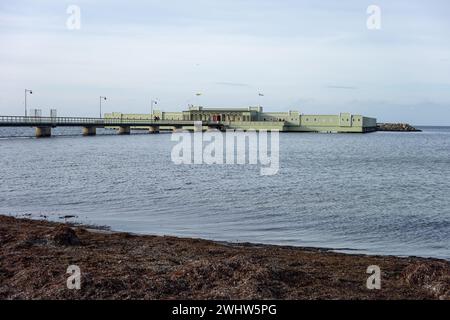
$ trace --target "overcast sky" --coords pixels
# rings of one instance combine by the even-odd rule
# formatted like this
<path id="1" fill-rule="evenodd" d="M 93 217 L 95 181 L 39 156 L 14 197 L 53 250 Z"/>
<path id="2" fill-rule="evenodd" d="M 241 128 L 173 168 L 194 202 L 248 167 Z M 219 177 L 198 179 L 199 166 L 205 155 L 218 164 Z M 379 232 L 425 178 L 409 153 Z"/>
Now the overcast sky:
<path id="1" fill-rule="evenodd" d="M 151 98 L 158 98 L 162 111 L 186 109 L 187 104 L 198 104 L 210 107 L 238 107 L 262 104 L 266 111 L 298 110 L 303 113 L 327 113 L 349 112 L 376 117 L 380 121 L 403 121 L 415 124 L 450 124 L 450 2 L 446 0 L 331 1 L 226 0 L 102 1 L 40 1 L 2 0 L 0 4 L 0 114 L 23 115 L 24 88 L 34 90 L 28 101 L 29 108 L 42 108 L 44 116 L 52 108 L 58 108 L 58 115 L 97 116 L 100 94 L 109 98 L 104 104 L 104 112 L 117 111 L 135 113 L 149 112 Z M 381 30 L 367 29 L 367 7 L 373 3 L 381 8 Z M 81 29 L 69 30 L 66 23 L 70 15 L 66 12 L 69 5 L 77 5 L 81 10 Z"/>

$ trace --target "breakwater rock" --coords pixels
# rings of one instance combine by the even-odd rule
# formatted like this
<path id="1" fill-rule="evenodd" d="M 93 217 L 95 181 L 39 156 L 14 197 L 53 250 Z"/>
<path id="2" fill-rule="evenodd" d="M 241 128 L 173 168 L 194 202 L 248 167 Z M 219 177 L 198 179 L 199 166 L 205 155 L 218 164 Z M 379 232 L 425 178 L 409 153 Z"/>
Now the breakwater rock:
<path id="1" fill-rule="evenodd" d="M 377 126 L 377 131 L 392 131 L 411 132 L 421 132 L 422 130 L 416 128 L 406 123 L 378 123 Z"/>

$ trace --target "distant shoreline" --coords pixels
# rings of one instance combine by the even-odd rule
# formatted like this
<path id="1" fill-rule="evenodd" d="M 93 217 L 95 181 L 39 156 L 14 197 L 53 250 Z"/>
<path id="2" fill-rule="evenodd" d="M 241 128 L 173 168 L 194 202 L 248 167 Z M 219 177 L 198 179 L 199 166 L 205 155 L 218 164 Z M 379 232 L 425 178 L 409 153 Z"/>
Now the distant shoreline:
<path id="1" fill-rule="evenodd" d="M 128 233 L 89 229 L 90 227 L 72 226 L 62 223 L 0 216 L 0 299 L 261 299 L 450 299 L 450 261 L 412 257 L 376 256 L 338 253 L 322 249 L 253 244 L 240 244 L 220 243 L 207 240 L 161 236 L 142 236 Z M 82 277 L 80 290 L 66 289 L 67 265 L 76 265 L 80 267 Z M 365 270 L 371 265 L 378 265 L 381 270 L 381 290 L 369 290 L 366 286 L 368 275 Z"/>

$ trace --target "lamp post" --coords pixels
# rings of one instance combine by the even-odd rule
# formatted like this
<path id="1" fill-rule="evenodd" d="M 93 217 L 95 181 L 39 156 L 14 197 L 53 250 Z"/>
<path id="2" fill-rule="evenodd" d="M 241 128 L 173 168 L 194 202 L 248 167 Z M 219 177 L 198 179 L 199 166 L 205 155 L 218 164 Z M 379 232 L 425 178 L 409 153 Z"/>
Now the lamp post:
<path id="1" fill-rule="evenodd" d="M 99 113 L 101 119 L 102 117 L 102 100 L 107 100 L 107 97 L 101 96 L 100 95 L 99 107 L 100 105 L 100 109 Z"/>
<path id="2" fill-rule="evenodd" d="M 26 89 L 25 90 L 25 98 L 24 102 L 25 106 L 25 118 L 27 115 L 27 93 L 32 94 L 32 90 Z"/>
<path id="3" fill-rule="evenodd" d="M 153 118 L 153 105 L 155 104 L 156 105 L 158 101 L 158 99 L 155 100 L 151 99 L 151 115 Z"/>

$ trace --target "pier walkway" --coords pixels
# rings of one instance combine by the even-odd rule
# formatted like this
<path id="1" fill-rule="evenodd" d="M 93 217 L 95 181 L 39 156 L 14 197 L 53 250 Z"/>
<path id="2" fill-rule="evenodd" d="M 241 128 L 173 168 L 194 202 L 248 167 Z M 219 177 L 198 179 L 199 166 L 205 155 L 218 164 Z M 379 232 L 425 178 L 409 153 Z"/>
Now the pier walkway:
<path id="1" fill-rule="evenodd" d="M 174 130 L 178 130 L 184 127 L 189 127 L 194 128 L 195 124 L 202 123 L 202 126 L 215 129 L 224 130 L 224 124 L 217 121 L 203 121 L 181 120 L 160 120 L 138 119 L 106 118 L 70 117 L 47 117 L 25 116 L 0 116 L 0 127 L 34 127 L 36 130 L 36 137 L 50 137 L 52 128 L 63 126 L 68 127 L 81 127 L 83 135 L 88 136 L 96 134 L 96 128 L 103 128 L 108 127 L 113 128 L 117 128 L 119 134 L 130 134 L 131 127 L 148 127 L 149 133 L 158 133 L 161 127 L 168 127 Z"/>

